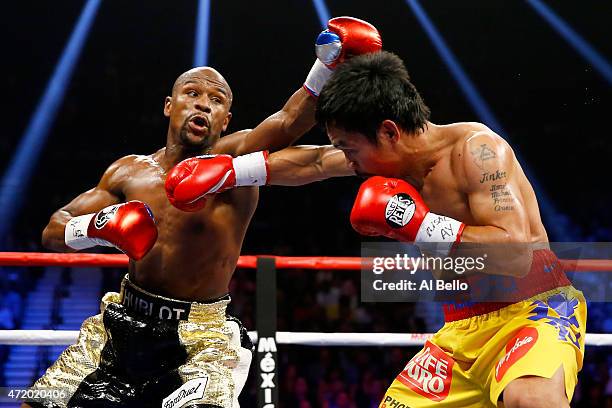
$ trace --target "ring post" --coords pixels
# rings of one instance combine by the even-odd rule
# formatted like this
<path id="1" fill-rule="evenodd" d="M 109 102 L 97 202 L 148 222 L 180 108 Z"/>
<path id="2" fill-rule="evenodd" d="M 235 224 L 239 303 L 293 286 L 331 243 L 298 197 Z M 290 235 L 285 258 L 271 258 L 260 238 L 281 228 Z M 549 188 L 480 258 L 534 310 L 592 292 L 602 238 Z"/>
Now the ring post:
<path id="1" fill-rule="evenodd" d="M 277 370 L 278 365 L 276 339 L 277 318 L 276 277 L 276 266 L 275 259 L 271 257 L 258 257 L 257 262 L 256 293 L 256 325 L 258 335 L 257 350 L 257 360 L 258 408 L 278 408 L 278 390 L 277 383 L 278 379 Z"/>

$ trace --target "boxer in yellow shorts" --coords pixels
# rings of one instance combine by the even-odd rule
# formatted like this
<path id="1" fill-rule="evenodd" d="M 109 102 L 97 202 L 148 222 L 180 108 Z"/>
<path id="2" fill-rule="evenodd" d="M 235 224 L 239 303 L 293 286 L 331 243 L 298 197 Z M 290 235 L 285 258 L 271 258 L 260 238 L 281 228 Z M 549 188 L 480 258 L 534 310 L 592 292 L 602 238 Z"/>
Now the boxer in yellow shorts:
<path id="1" fill-rule="evenodd" d="M 384 51 L 352 58 L 335 71 L 317 98 L 316 119 L 325 127 L 332 146 L 291 147 L 268 156 L 269 184 L 299 185 L 339 176 L 358 175 L 368 178 L 361 186 L 351 213 L 351 225 L 362 235 L 380 236 L 424 246 L 434 242 L 439 256 L 448 256 L 457 243 L 473 245 L 501 245 L 511 263 L 518 260 L 520 269 L 504 265 L 509 271 L 494 271 L 521 281 L 515 296 L 500 303 L 455 304 L 446 306 L 446 324 L 396 379 L 381 402 L 380 407 L 480 407 L 529 408 L 568 407 L 582 362 L 586 315 L 585 300 L 572 288 L 548 246 L 548 235 L 542 221 L 536 195 L 509 143 L 482 123 L 465 122 L 440 125 L 429 121 L 430 111 L 411 81 L 403 62 L 396 55 Z M 533 252 L 533 260 L 507 251 L 509 244 L 518 244 L 524 248 L 545 248 Z"/>
<path id="2" fill-rule="evenodd" d="M 577 381 L 577 372 L 581 369 L 583 359 L 586 316 L 586 303 L 581 293 L 571 286 L 563 286 L 537 294 L 527 299 L 487 313 L 479 312 L 501 306 L 495 303 L 478 303 L 460 307 L 448 304 L 445 308 L 446 323 L 408 363 L 392 383 L 381 403 L 380 408 L 435 407 L 497 407 L 503 391 L 514 380 L 530 376 L 551 379 L 562 366 L 567 400 L 571 400 Z M 562 284 L 566 278 L 557 267 L 549 278 L 549 285 Z M 534 265 L 543 256 L 549 258 L 551 253 L 537 251 L 534 255 Z M 534 283 L 535 266 L 529 275 L 521 279 L 528 283 Z M 542 288 L 534 287 L 534 292 Z"/>

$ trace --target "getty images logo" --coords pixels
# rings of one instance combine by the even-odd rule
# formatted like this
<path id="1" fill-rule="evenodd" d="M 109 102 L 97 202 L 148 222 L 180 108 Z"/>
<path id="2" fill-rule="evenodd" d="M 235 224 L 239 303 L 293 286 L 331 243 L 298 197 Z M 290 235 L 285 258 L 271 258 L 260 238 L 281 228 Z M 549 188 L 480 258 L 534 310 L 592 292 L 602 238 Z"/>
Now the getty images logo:
<path id="1" fill-rule="evenodd" d="M 188 402 L 193 400 L 202 399 L 208 382 L 208 376 L 202 377 L 190 380 L 185 383 L 179 388 L 166 397 L 163 401 L 161 407 L 164 408 L 177 408 L 182 407 Z"/>
<path id="2" fill-rule="evenodd" d="M 264 401 L 265 405 L 261 408 L 274 408 L 275 405 L 272 399 L 272 392 L 275 387 L 274 379 L 275 361 L 274 355 L 271 353 L 276 353 L 277 349 L 274 337 L 260 338 L 258 344 L 258 352 L 264 352 L 266 353 L 260 362 L 261 378 L 261 383 L 260 388 L 264 394 Z"/>

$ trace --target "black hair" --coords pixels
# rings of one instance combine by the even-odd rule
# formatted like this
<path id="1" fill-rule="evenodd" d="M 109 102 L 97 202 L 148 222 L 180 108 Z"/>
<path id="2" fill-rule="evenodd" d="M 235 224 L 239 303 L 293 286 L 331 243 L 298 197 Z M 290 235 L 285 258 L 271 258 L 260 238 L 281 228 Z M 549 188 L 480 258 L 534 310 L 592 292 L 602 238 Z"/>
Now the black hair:
<path id="1" fill-rule="evenodd" d="M 375 142 L 378 126 L 386 119 L 392 120 L 401 128 L 410 133 L 425 129 L 430 112 L 412 82 L 402 60 L 393 53 L 382 51 L 353 57 L 337 67 L 330 79 L 322 90 L 317 101 L 316 114 L 317 121 L 324 126 L 329 125 L 364 134 L 370 141 Z"/>

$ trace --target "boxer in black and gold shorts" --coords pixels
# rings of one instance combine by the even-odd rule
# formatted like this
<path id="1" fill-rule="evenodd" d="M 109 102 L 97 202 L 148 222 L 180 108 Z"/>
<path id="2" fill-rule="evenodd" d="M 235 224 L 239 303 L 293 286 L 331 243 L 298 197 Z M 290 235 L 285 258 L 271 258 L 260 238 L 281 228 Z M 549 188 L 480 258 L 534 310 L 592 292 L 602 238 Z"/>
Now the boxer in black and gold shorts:
<path id="1" fill-rule="evenodd" d="M 226 308 L 230 301 L 229 295 L 204 303 L 178 301 L 152 294 L 134 285 L 126 276 L 122 282 L 121 293 L 110 292 L 105 295 L 102 301 L 100 314 L 89 318 L 83 323 L 77 343 L 67 348 L 60 357 L 34 385 L 33 390 L 51 389 L 64 391 L 65 399 L 45 402 L 29 403 L 34 407 L 145 407 L 154 406 L 168 408 L 185 406 L 206 407 L 238 407 L 237 398 L 246 380 L 252 355 L 252 344 L 246 330 L 238 320 L 226 314 Z"/>
<path id="2" fill-rule="evenodd" d="M 247 340 L 236 322 L 226 317 L 225 310 L 230 298 L 226 295 L 240 255 L 242 243 L 258 202 L 259 188 L 267 179 L 266 149 L 272 152 L 288 146 L 313 127 L 316 96 L 332 71 L 318 59 L 301 87 L 291 95 L 281 110 L 270 116 L 253 129 L 241 131 L 222 137 L 230 122 L 233 93 L 225 78 L 212 67 L 196 67 L 185 72 L 176 79 L 170 95 L 164 99 L 163 114 L 169 121 L 164 147 L 145 155 L 132 154 L 120 158 L 110 165 L 94 187 L 82 193 L 53 214 L 42 235 L 43 247 L 60 252 L 71 252 L 100 245 L 116 247 L 129 256 L 129 280 L 124 280 L 121 294 L 107 294 L 102 300 L 102 313 L 87 320 L 83 325 L 77 344 L 70 346 L 40 380 L 33 385 L 35 389 L 64 387 L 68 391 L 65 400 L 49 402 L 41 406 L 95 407 L 194 406 L 235 408 L 244 377 L 237 374 L 251 358 L 239 340 Z M 235 157 L 248 154 L 250 159 L 232 164 L 233 180 L 243 187 L 183 202 L 185 164 L 199 156 L 212 154 Z M 341 64 L 348 56 L 381 50 L 380 36 L 374 27 L 358 19 L 344 17 L 329 23 L 343 36 L 333 43 L 342 49 L 326 63 Z"/>
<path id="3" fill-rule="evenodd" d="M 132 154 L 120 158 L 111 164 L 94 187 L 80 194 L 53 214 L 42 235 L 43 247 L 60 252 L 72 252 L 100 245 L 116 247 L 129 256 L 129 281 L 124 281 L 122 294 L 108 294 L 102 301 L 102 313 L 84 322 L 77 344 L 70 346 L 33 388 L 38 389 L 52 387 L 66 398 L 35 402 L 34 406 L 61 407 L 160 407 L 177 408 L 182 405 L 235 408 L 244 377 L 234 380 L 233 376 L 251 357 L 239 358 L 244 349 L 240 347 L 240 330 L 225 314 L 230 283 L 240 255 L 242 243 L 258 202 L 258 186 L 245 187 L 211 197 L 184 211 L 173 206 L 166 195 L 165 184 L 173 167 L 188 158 L 204 154 L 216 153 L 234 156 L 266 149 L 274 150 L 289 145 L 314 125 L 314 97 L 301 86 L 289 99 L 281 110 L 251 130 L 240 131 L 222 138 L 231 118 L 232 90 L 219 72 L 209 67 L 196 67 L 180 75 L 163 103 L 163 113 L 168 119 L 167 135 L 163 147 L 149 154 Z"/>

